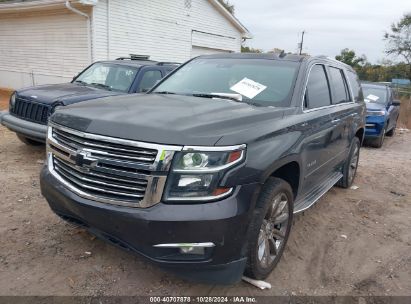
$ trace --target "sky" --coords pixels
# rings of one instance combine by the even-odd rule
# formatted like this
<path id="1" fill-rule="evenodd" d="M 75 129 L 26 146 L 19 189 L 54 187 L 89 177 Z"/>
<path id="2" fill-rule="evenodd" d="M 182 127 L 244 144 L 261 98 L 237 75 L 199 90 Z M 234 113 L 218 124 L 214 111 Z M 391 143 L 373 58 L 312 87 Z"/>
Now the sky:
<path id="1" fill-rule="evenodd" d="M 305 30 L 303 52 L 313 55 L 325 55 L 333 57 L 345 48 L 353 49 L 357 55 L 365 54 L 369 62 L 377 63 L 384 59 L 395 59 L 385 55 L 384 51 L 386 43 L 383 39 L 384 33 L 389 30 L 392 23 L 397 21 L 407 12 L 411 12 L 411 0 L 284 0 L 230 0 L 229 2 L 235 6 L 235 15 L 249 30 L 254 38 L 247 41 L 246 45 L 255 48 L 263 49 L 265 51 L 275 48 L 283 49 L 287 52 L 297 52 L 297 45 L 301 38 L 301 32 Z"/>

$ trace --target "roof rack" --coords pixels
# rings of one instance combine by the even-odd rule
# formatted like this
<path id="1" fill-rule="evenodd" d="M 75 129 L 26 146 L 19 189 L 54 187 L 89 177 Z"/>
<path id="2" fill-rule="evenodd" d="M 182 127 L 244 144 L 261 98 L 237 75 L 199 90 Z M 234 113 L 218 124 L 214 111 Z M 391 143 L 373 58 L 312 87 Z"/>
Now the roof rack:
<path id="1" fill-rule="evenodd" d="M 150 61 L 154 61 L 149 59 L 151 57 L 148 55 L 140 55 L 134 54 L 130 54 L 129 53 L 130 57 L 120 57 L 115 60 L 135 60 Z"/>

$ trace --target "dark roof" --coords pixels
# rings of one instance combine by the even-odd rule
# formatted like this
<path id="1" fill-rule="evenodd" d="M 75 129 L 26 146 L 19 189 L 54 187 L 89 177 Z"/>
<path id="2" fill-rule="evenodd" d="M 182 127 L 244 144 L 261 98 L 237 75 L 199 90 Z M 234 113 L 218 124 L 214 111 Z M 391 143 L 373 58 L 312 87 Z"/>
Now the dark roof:
<path id="1" fill-rule="evenodd" d="M 127 60 L 122 59 L 124 60 L 114 60 L 96 61 L 100 63 L 115 64 L 120 65 L 131 66 L 139 68 L 143 66 L 151 66 L 155 65 L 164 66 L 175 66 L 179 65 L 179 63 L 171 62 L 161 62 L 149 60 L 133 60 L 125 59 Z"/>
<path id="2" fill-rule="evenodd" d="M 231 58 L 256 59 L 282 60 L 295 61 L 301 61 L 308 56 L 291 54 L 287 54 L 267 53 L 222 53 L 224 54 L 220 54 L 204 55 L 198 57 L 205 58 Z"/>

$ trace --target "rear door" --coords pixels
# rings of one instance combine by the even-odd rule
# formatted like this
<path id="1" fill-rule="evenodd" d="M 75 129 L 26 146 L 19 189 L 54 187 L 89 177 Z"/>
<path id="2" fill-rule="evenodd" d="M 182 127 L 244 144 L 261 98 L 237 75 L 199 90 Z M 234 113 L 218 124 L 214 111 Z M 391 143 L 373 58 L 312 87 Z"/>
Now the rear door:
<path id="1" fill-rule="evenodd" d="M 330 149 L 332 154 L 332 159 L 330 165 L 337 167 L 347 158 L 347 154 L 351 144 L 349 131 L 354 119 L 354 116 L 358 114 L 354 107 L 352 106 L 353 102 L 346 77 L 343 69 L 333 66 L 329 66 L 328 71 L 330 78 L 330 84 L 332 95 L 332 104 L 334 105 L 330 110 L 331 120 L 333 128 L 330 145 Z"/>
<path id="2" fill-rule="evenodd" d="M 304 139 L 302 145 L 302 162 L 303 166 L 302 171 L 303 175 L 302 188 L 302 194 L 305 194 L 323 182 L 330 173 L 329 163 L 333 156 L 331 143 L 333 135 L 334 127 L 330 113 L 331 101 L 331 93 L 329 80 L 326 71 L 326 66 L 323 64 L 314 64 L 311 68 L 309 73 L 304 96 L 304 108 L 303 119 Z"/>

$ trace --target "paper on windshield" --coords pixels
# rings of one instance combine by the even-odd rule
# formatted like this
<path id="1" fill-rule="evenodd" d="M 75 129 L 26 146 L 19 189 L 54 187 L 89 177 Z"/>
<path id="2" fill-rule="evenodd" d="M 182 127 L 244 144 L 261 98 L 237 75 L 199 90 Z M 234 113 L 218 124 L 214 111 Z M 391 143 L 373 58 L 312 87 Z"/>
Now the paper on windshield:
<path id="1" fill-rule="evenodd" d="M 374 101 L 374 102 L 378 100 L 380 98 L 378 96 L 371 94 L 369 94 L 366 98 L 366 99 Z"/>
<path id="2" fill-rule="evenodd" d="M 252 99 L 266 89 L 267 87 L 259 83 L 245 77 L 240 81 L 231 87 L 230 90 L 231 90 L 242 95 L 248 97 L 246 98 Z"/>

